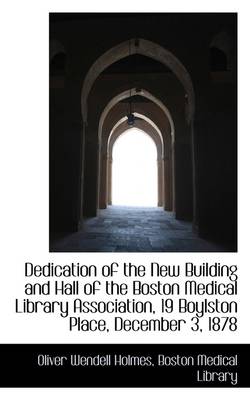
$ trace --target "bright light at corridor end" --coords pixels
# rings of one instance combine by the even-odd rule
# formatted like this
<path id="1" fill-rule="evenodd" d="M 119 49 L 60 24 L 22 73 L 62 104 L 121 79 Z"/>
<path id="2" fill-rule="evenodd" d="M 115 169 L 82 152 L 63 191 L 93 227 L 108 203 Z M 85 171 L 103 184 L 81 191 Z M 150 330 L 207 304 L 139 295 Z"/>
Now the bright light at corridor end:
<path id="1" fill-rule="evenodd" d="M 157 151 L 156 146 L 151 137 L 142 131 L 135 128 L 130 128 L 121 135 L 116 141 L 113 147 L 112 187 L 112 204 L 117 205 L 137 206 L 148 207 L 157 207 Z"/>

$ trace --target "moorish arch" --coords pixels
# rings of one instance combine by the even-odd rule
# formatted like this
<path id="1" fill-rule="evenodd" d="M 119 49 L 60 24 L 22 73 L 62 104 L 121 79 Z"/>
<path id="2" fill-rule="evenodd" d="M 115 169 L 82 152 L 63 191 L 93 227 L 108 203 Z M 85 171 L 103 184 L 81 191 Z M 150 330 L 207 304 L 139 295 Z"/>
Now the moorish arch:
<path id="1" fill-rule="evenodd" d="M 164 202 L 164 151 L 162 139 L 160 135 L 160 131 L 153 121 L 146 117 L 141 114 L 135 113 L 134 114 L 137 118 L 133 127 L 149 136 L 153 141 L 156 147 L 157 153 L 157 189 L 158 193 L 157 195 L 157 199 L 158 206 L 163 206 Z M 106 201 L 108 205 L 112 204 L 112 172 L 113 150 L 114 145 L 117 140 L 124 132 L 129 131 L 130 127 L 127 125 L 127 121 L 124 118 L 119 121 L 111 132 L 108 143 L 107 154 L 107 163 L 106 186 L 104 194 L 106 194 Z"/>
<path id="2" fill-rule="evenodd" d="M 87 107 L 88 97 L 94 82 L 101 73 L 112 64 L 126 57 L 138 54 L 151 58 L 161 63 L 172 71 L 184 87 L 187 97 L 187 120 L 190 124 L 193 120 L 195 109 L 195 99 L 194 90 L 191 78 L 185 67 L 175 55 L 160 45 L 151 41 L 139 38 L 141 39 L 133 39 L 125 41 L 108 50 L 95 61 L 90 68 L 83 82 L 81 98 L 81 103 L 83 122 L 87 124 L 88 118 L 88 111 Z"/>
<path id="3" fill-rule="evenodd" d="M 153 102 L 156 109 L 158 109 L 157 113 L 158 121 L 155 115 L 150 116 L 149 111 L 145 112 L 138 104 L 134 104 L 134 114 L 142 120 L 147 121 L 157 134 L 158 146 L 161 142 L 161 150 L 158 157 L 158 175 L 159 181 L 158 190 L 158 204 L 163 206 L 165 210 L 171 211 L 175 208 L 174 177 L 174 123 L 170 113 L 166 106 L 160 100 L 144 89 L 140 89 L 139 95 L 148 99 Z M 112 159 L 109 149 L 110 139 L 113 133 L 118 126 L 123 123 L 126 125 L 127 118 L 124 115 L 124 109 L 116 109 L 118 102 L 138 93 L 137 89 L 133 88 L 125 91 L 114 97 L 106 106 L 101 116 L 99 126 L 100 159 L 99 188 L 99 208 L 106 208 L 107 204 L 110 204 Z M 114 117 L 106 124 L 107 119 L 111 116 L 112 112 Z M 165 185 L 161 184 L 163 176 Z"/>
<path id="4" fill-rule="evenodd" d="M 143 88 L 138 89 L 138 88 L 133 87 L 120 93 L 112 98 L 107 104 L 102 113 L 99 122 L 99 126 L 98 133 L 99 139 L 101 139 L 102 133 L 103 124 L 105 120 L 105 119 L 112 108 L 118 103 L 125 99 L 127 99 L 133 96 L 140 95 L 138 96 L 144 97 L 156 104 L 163 111 L 167 118 L 170 125 L 170 132 L 173 143 L 174 141 L 174 135 L 175 131 L 173 119 L 169 110 L 163 102 L 147 90 Z"/>
<path id="5" fill-rule="evenodd" d="M 178 166 L 178 189 L 176 185 L 176 193 L 179 193 L 179 200 L 175 199 L 176 209 L 176 217 L 182 219 L 189 215 L 193 214 L 195 202 L 194 181 L 194 155 L 193 132 L 193 121 L 195 106 L 194 92 L 192 82 L 189 74 L 183 65 L 173 54 L 157 44 L 143 39 L 137 39 L 124 42 L 119 45 L 114 47 L 105 53 L 96 60 L 89 70 L 83 82 L 81 100 L 81 106 L 83 121 L 83 130 L 82 151 L 83 157 L 80 190 L 80 214 L 87 216 L 95 216 L 97 212 L 99 202 L 98 198 L 100 154 L 97 149 L 101 147 L 100 136 L 102 121 L 105 111 L 99 120 L 99 114 L 95 121 L 100 121 L 98 131 L 98 139 L 96 139 L 96 126 L 93 118 L 89 122 L 87 105 L 90 92 L 97 78 L 104 70 L 117 61 L 135 54 L 139 54 L 153 59 L 165 65 L 167 69 L 172 71 L 173 75 L 182 86 L 185 94 L 182 105 L 185 112 L 183 115 L 183 122 L 186 127 L 178 126 L 178 131 L 187 131 L 191 135 L 192 139 L 191 147 L 187 144 L 185 149 L 181 142 L 178 145 Z M 182 154 L 186 154 L 187 150 L 190 151 L 191 167 L 192 172 L 190 176 L 191 182 L 182 187 L 183 178 L 182 180 L 183 169 L 181 163 Z M 188 195 L 188 202 L 183 202 L 183 193 L 187 191 L 193 190 L 193 193 Z M 174 140 L 174 129 L 171 128 L 172 140 Z M 91 163 L 91 173 L 87 166 Z M 96 106 L 92 102 L 90 107 Z M 190 209 L 189 202 L 192 202 Z M 93 113 L 91 108 L 91 117 Z M 173 167 L 176 164 L 172 162 Z M 100 111 L 100 103 L 98 106 Z M 174 110 L 178 113 L 180 111 Z"/>
<path id="6" fill-rule="evenodd" d="M 67 60 L 64 87 L 56 74 L 50 82 L 50 116 L 50 232 L 73 232 L 80 228 L 84 217 L 96 217 L 98 208 L 100 160 L 99 156 L 103 146 L 106 130 L 110 132 L 120 117 L 115 120 L 115 106 L 105 119 L 99 140 L 98 125 L 103 111 L 110 99 L 131 87 L 145 88 L 161 100 L 170 110 L 174 122 L 175 182 L 175 215 L 176 219 L 196 222 L 197 231 L 201 237 L 222 243 L 232 243 L 231 249 L 237 249 L 237 36 L 237 15 L 232 13 L 190 14 L 173 15 L 169 13 L 161 14 L 128 14 L 123 15 L 97 14 L 57 15 L 50 17 L 50 39 L 59 39 L 50 45 L 50 56 L 66 51 Z M 215 61 L 222 67 L 211 69 L 210 62 L 211 49 L 215 48 Z M 164 131 L 157 121 L 145 112 L 144 115 L 152 119 L 164 137 Z M 192 250 L 192 245 L 181 246 L 179 251 Z M 88 34 L 98 30 L 102 32 L 101 41 L 99 36 Z M 195 35 L 190 26 L 196 26 L 200 35 Z M 112 207 L 106 211 L 101 212 L 99 217 L 112 212 Z M 124 110 L 128 101 L 122 99 Z M 138 113 L 143 114 L 142 110 L 137 109 Z"/>
<path id="7" fill-rule="evenodd" d="M 129 129 L 127 122 L 127 117 L 123 116 L 116 122 L 114 126 L 108 125 L 106 132 L 109 132 L 102 144 L 100 159 L 100 173 L 99 196 L 99 208 L 106 208 L 108 204 L 112 204 L 111 198 L 112 176 L 112 154 L 113 146 L 116 140 L 124 131 Z M 156 124 L 146 116 L 135 112 L 134 115 L 137 117 L 135 122 L 134 127 L 145 131 L 154 141 L 157 149 L 158 167 L 158 202 L 159 206 L 163 205 L 163 185 L 164 165 L 163 167 L 164 159 L 164 149 L 162 137 L 160 130 Z"/>

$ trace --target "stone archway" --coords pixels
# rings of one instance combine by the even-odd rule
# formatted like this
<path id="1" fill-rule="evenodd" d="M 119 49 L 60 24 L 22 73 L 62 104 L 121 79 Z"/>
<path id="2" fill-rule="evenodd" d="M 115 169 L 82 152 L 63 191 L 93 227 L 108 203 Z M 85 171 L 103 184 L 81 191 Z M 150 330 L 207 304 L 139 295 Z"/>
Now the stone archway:
<path id="1" fill-rule="evenodd" d="M 98 132 L 99 139 L 100 139 L 102 127 L 105 119 L 109 112 L 116 104 L 122 100 L 123 100 L 132 96 L 139 95 L 148 99 L 157 105 L 165 114 L 169 122 L 171 128 L 171 132 L 170 130 L 172 140 L 174 143 L 174 135 L 175 131 L 173 119 L 170 112 L 166 106 L 162 103 L 163 102 L 153 95 L 148 91 L 142 88 L 138 89 L 139 88 L 132 88 L 122 92 L 116 96 L 111 99 L 107 104 L 102 113 L 100 118 Z"/>
<path id="2" fill-rule="evenodd" d="M 108 151 L 108 159 L 111 160 L 111 168 L 107 170 L 107 182 L 109 205 L 127 205 L 141 207 L 158 207 L 162 206 L 162 186 L 163 182 L 162 169 L 162 153 L 163 147 L 157 132 L 150 124 L 143 120 L 139 120 L 137 125 L 136 123 L 131 127 L 127 125 L 126 121 L 118 126 L 110 137 Z M 140 124 L 141 121 L 146 124 Z"/>
<path id="3" fill-rule="evenodd" d="M 177 57 L 172 53 L 163 47 L 156 43 L 141 38 L 139 39 L 133 39 L 125 41 L 110 49 L 98 58 L 93 64 L 89 70 L 83 82 L 81 98 L 82 115 L 84 123 L 86 123 L 88 119 L 87 113 L 88 115 L 87 104 L 88 96 L 93 85 L 98 76 L 108 67 L 112 64 L 126 57 L 136 54 L 140 54 L 160 62 L 172 71 L 183 85 L 187 96 L 187 120 L 190 124 L 193 120 L 195 109 L 195 99 L 194 90 L 191 78 L 187 70 Z"/>
<path id="4" fill-rule="evenodd" d="M 111 201 L 110 195 L 111 191 L 110 185 L 107 189 L 108 182 L 111 185 L 111 178 L 106 178 L 111 176 L 111 168 L 112 158 L 109 157 L 108 152 L 108 136 L 103 132 L 104 124 L 110 113 L 115 111 L 115 107 L 120 101 L 137 94 L 150 100 L 164 113 L 165 117 L 168 122 L 169 128 L 165 125 L 160 129 L 150 116 L 149 119 L 141 109 L 134 113 L 143 120 L 148 122 L 152 128 L 153 127 L 158 134 L 158 140 L 160 140 L 162 148 L 161 153 L 158 158 L 159 162 L 158 169 L 158 182 L 161 182 L 162 177 L 164 177 L 164 185 L 159 183 L 158 187 L 159 191 L 158 196 L 158 204 L 163 206 L 165 210 L 171 211 L 175 209 L 175 190 L 174 167 L 174 137 L 175 131 L 173 119 L 168 109 L 160 100 L 144 89 L 139 89 L 133 88 L 119 94 L 109 101 L 102 113 L 99 124 L 99 133 L 100 153 L 99 158 L 100 162 L 99 181 L 99 208 L 105 208 Z M 110 126 L 110 129 L 105 131 L 111 136 L 114 131 L 127 118 L 117 112 L 118 122 Z"/>
<path id="5" fill-rule="evenodd" d="M 99 165 L 99 154 L 96 149 L 102 145 L 96 138 L 97 131 L 93 120 L 89 125 L 88 110 L 88 97 L 97 77 L 108 67 L 117 61 L 134 54 L 139 54 L 153 59 L 161 63 L 171 70 L 184 89 L 185 93 L 185 101 L 183 97 L 183 107 L 185 111 L 184 121 L 186 125 L 185 129 L 189 131 L 191 135 L 191 150 L 190 154 L 192 174 L 192 182 L 190 186 L 193 188 L 192 199 L 193 210 L 192 215 L 195 215 L 195 181 L 193 129 L 193 122 L 195 106 L 195 99 L 193 85 L 189 74 L 181 62 L 170 52 L 158 44 L 142 39 L 133 39 L 124 42 L 110 49 L 96 60 L 92 65 L 85 77 L 82 88 L 81 101 L 81 106 L 83 121 L 83 146 L 82 153 L 87 161 L 83 161 L 82 168 L 80 188 L 80 212 L 87 216 L 95 216 L 98 208 L 98 187 Z M 176 216 L 181 219 L 185 214 L 189 213 L 188 206 L 183 208 L 181 196 L 179 196 L 178 208 L 176 205 Z M 93 167 L 90 174 L 86 168 L 84 172 L 84 165 L 87 165 L 92 162 Z M 98 131 L 98 138 L 100 138 L 100 126 L 102 121 L 99 117 L 100 113 L 96 120 L 100 122 Z M 178 177 L 182 175 L 180 162 L 179 161 Z M 179 153 L 183 152 L 183 147 L 181 143 L 178 148 Z M 85 183 L 90 189 L 83 190 Z M 88 193 L 84 199 L 83 198 L 83 193 Z M 181 191 L 178 185 L 178 193 L 182 192 Z M 96 183 L 92 183 L 93 179 Z"/>
<path id="6" fill-rule="evenodd" d="M 166 121 L 168 121 L 169 126 L 168 130 L 166 125 L 162 127 L 162 131 L 152 119 L 147 117 L 143 111 L 136 112 L 136 105 L 135 108 L 135 115 L 148 122 L 150 127 L 153 128 L 158 135 L 158 147 L 161 146 L 158 157 L 158 187 L 159 191 L 158 196 L 158 205 L 163 206 L 165 210 L 172 211 L 175 209 L 175 199 L 174 156 L 174 123 L 170 113 L 166 106 L 161 101 L 144 89 L 140 89 L 139 93 L 141 97 L 144 97 L 152 101 L 161 111 L 165 115 Z M 107 204 L 111 204 L 111 199 L 110 195 L 111 191 L 111 171 L 112 157 L 110 157 L 109 144 L 109 139 L 117 127 L 124 122 L 127 118 L 120 114 L 120 119 L 107 130 L 109 136 L 103 132 L 104 123 L 111 112 L 115 110 L 115 106 L 121 101 L 139 92 L 134 88 L 123 92 L 111 99 L 104 109 L 99 122 L 99 133 L 100 153 L 99 158 L 100 162 L 99 181 L 99 208 L 106 208 Z M 164 184 L 161 182 L 164 176 Z"/>
<path id="7" fill-rule="evenodd" d="M 135 112 L 135 116 L 141 118 L 136 120 L 133 127 L 147 134 L 153 141 L 156 147 L 157 153 L 157 192 L 158 190 L 157 198 L 158 198 L 157 202 L 158 206 L 163 206 L 164 202 L 164 150 L 162 141 L 160 136 L 160 132 L 157 126 L 152 121 L 140 114 L 136 113 Z M 116 141 L 125 131 L 129 130 L 126 119 L 122 118 L 115 126 L 112 130 L 110 134 L 107 148 L 106 167 L 106 175 L 100 186 L 100 208 L 106 208 L 106 204 L 112 204 L 112 173 L 113 151 L 113 147 Z"/>

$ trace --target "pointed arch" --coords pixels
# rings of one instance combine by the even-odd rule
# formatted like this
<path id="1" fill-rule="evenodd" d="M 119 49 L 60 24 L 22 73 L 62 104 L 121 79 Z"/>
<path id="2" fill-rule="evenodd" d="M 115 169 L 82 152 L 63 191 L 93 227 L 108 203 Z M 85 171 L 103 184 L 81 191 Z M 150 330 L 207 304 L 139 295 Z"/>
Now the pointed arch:
<path id="1" fill-rule="evenodd" d="M 172 71 L 183 85 L 187 96 L 187 120 L 190 124 L 193 119 L 195 108 L 195 99 L 194 90 L 191 78 L 188 72 L 184 66 L 175 55 L 158 44 L 144 39 L 131 39 L 121 43 L 108 50 L 95 61 L 90 68 L 84 80 L 81 95 L 81 101 L 82 115 L 84 123 L 87 123 L 88 117 L 87 102 L 88 96 L 95 81 L 102 71 L 103 71 L 112 64 L 124 58 L 134 54 L 138 54 L 146 56 L 160 62 Z"/>
<path id="2" fill-rule="evenodd" d="M 110 100 L 104 109 L 101 115 L 99 123 L 99 139 L 101 138 L 101 134 L 104 121 L 110 110 L 120 101 L 130 97 L 130 96 L 139 95 L 146 98 L 150 100 L 160 107 L 165 114 L 168 120 L 170 125 L 171 131 L 172 143 L 174 140 L 174 133 L 175 129 L 174 126 L 174 122 L 170 113 L 168 109 L 161 101 L 146 90 L 142 88 L 138 90 L 137 88 L 132 88 L 122 92 Z"/>

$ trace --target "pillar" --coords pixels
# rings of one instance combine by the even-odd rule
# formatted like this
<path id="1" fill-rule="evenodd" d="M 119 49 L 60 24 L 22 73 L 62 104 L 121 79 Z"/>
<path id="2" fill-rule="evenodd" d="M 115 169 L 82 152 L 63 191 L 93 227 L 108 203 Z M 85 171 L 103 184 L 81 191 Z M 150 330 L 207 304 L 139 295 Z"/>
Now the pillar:
<path id="1" fill-rule="evenodd" d="M 100 179 L 99 198 L 99 208 L 102 209 L 106 209 L 107 207 L 107 166 L 108 158 L 106 153 L 102 151 L 101 153 L 100 162 Z"/>
<path id="2" fill-rule="evenodd" d="M 112 203 L 112 164 L 113 160 L 112 157 L 108 156 L 107 161 L 107 201 L 108 205 L 111 205 Z"/>
<path id="3" fill-rule="evenodd" d="M 88 128 L 86 136 L 85 156 L 84 169 L 84 180 L 83 203 L 83 215 L 87 217 L 94 217 L 97 215 L 98 201 L 98 186 L 99 176 L 98 178 L 99 168 L 98 137 L 92 133 L 92 135 Z"/>
<path id="4" fill-rule="evenodd" d="M 158 181 L 158 205 L 159 207 L 163 206 L 163 159 L 161 158 L 159 159 L 158 157 L 157 161 L 157 165 Z"/>

